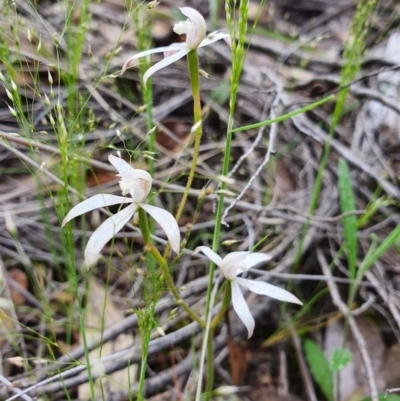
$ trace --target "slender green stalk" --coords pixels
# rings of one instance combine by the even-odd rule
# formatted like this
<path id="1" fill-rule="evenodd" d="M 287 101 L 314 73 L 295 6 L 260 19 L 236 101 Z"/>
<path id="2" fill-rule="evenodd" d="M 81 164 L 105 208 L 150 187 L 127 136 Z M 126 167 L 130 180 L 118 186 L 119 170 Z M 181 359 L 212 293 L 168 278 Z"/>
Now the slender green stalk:
<path id="1" fill-rule="evenodd" d="M 145 281 L 144 294 L 147 293 L 146 307 L 138 313 L 138 319 L 142 342 L 142 361 L 140 369 L 139 384 L 137 395 L 138 401 L 144 400 L 143 395 L 145 381 L 149 343 L 151 338 L 151 332 L 154 324 L 155 308 L 157 303 L 159 282 L 156 272 L 156 264 L 154 259 L 149 253 L 147 256 L 147 269 L 149 273 L 149 279 Z M 143 51 L 152 47 L 152 11 L 148 9 L 146 4 L 135 0 L 136 10 L 141 10 L 142 14 L 135 13 L 134 22 L 138 46 L 138 51 Z M 142 84 L 142 95 L 143 101 L 146 106 L 146 127 L 148 133 L 153 127 L 153 100 L 152 80 L 149 79 L 146 86 Z M 148 171 L 152 177 L 154 174 L 154 161 L 153 157 L 155 140 L 155 135 L 153 134 L 147 136 L 147 150 L 150 156 L 147 161 L 148 163 Z M 141 226 L 146 224 L 146 230 L 144 230 L 149 236 L 146 240 L 146 244 L 150 241 L 150 233 L 154 233 L 155 225 L 153 221 L 148 222 L 144 213 L 139 213 Z M 150 59 L 145 59 L 139 65 L 140 79 L 143 83 L 143 76 L 150 66 Z M 154 205 L 154 200 L 150 198 L 149 203 Z"/>
<path id="2" fill-rule="evenodd" d="M 177 302 L 177 304 L 183 308 L 193 320 L 197 322 L 201 327 L 204 327 L 204 323 L 202 319 L 194 312 L 191 309 L 185 302 L 180 295 L 178 290 L 174 284 L 168 268 L 167 262 L 157 249 L 151 242 L 149 227 L 146 214 L 144 210 L 139 207 L 138 211 L 139 215 L 139 222 L 144 241 L 146 242 L 145 251 L 151 254 L 155 260 L 159 265 L 163 274 L 163 277 L 169 289 L 175 298 Z"/>
<path id="3" fill-rule="evenodd" d="M 156 302 L 150 302 L 150 305 L 146 305 L 146 307 L 139 311 L 137 311 L 138 321 L 139 328 L 142 340 L 141 349 L 142 358 L 141 360 L 139 378 L 139 382 L 137 394 L 137 401 L 145 400 L 143 396 L 144 391 L 147 363 L 148 352 L 151 335 L 152 330 L 154 325 L 154 313 Z"/>
<path id="4" fill-rule="evenodd" d="M 335 95 L 330 95 L 323 98 L 306 106 L 288 113 L 284 115 L 257 123 L 236 128 L 232 130 L 233 133 L 243 131 L 248 131 L 248 130 L 265 126 L 284 121 L 293 117 L 299 114 L 302 114 L 320 106 L 335 99 Z"/>
<path id="5" fill-rule="evenodd" d="M 225 282 L 225 290 L 223 302 L 220 310 L 210 323 L 209 326 L 209 334 L 207 338 L 207 372 L 214 372 L 214 364 L 213 341 L 213 334 L 214 330 L 223 318 L 225 314 L 229 309 L 230 304 L 231 300 L 231 287 L 230 283 Z M 214 377 L 212 374 L 211 377 L 206 379 L 205 394 L 212 394 L 213 387 L 214 381 Z"/>
<path id="6" fill-rule="evenodd" d="M 214 361 L 215 355 L 214 357 L 213 342 L 213 331 L 210 327 L 209 335 L 207 339 L 207 372 L 211 372 L 210 371 L 214 373 Z M 206 382 L 205 389 L 206 398 L 208 399 L 212 393 L 214 382 L 214 374 L 210 375 L 209 377 L 207 373 L 207 378 Z"/>
<path id="7" fill-rule="evenodd" d="M 91 368 L 90 357 L 87 344 L 86 331 L 84 318 L 83 313 L 83 309 L 80 298 L 81 295 L 78 294 L 77 299 L 78 303 L 79 317 L 81 329 L 81 333 L 84 349 L 84 353 L 89 382 L 90 392 L 92 401 L 96 400 L 94 385 L 94 381 L 91 372 Z M 76 288 L 78 288 L 78 283 L 76 283 Z"/>
<path id="8" fill-rule="evenodd" d="M 232 50 L 232 67 L 229 112 L 227 131 L 227 136 L 225 146 L 222 173 L 223 176 L 227 176 L 229 171 L 231 145 L 232 141 L 234 120 L 234 114 L 239 83 L 244 61 L 244 47 L 247 29 L 247 21 L 249 6 L 248 0 L 242 0 L 240 4 L 239 23 L 238 21 L 239 31 L 238 39 L 236 39 L 236 21 L 232 21 L 232 15 L 235 16 L 236 10 L 231 8 L 231 4 L 230 0 L 226 0 L 225 5 L 227 20 L 230 30 Z M 226 183 L 222 182 L 217 205 L 215 231 L 214 229 L 212 248 L 214 251 L 218 251 L 224 202 L 224 190 L 226 187 Z M 206 321 L 210 312 L 211 298 L 215 268 L 215 264 L 211 262 L 210 266 L 208 288 L 206 298 Z M 207 372 L 206 389 L 209 389 L 213 382 L 214 370 L 213 364 L 207 363 Z M 234 6 L 237 4 L 234 1 Z"/>
<path id="9" fill-rule="evenodd" d="M 188 196 L 193 180 L 200 148 L 202 133 L 201 112 L 200 89 L 198 58 L 196 50 L 191 50 L 187 56 L 189 72 L 193 100 L 194 114 L 195 139 L 192 162 L 188 177 L 187 183 L 177 212 L 175 217 L 177 222 L 181 216 L 188 197 Z"/>
<path id="10" fill-rule="evenodd" d="M 210 326 L 212 330 L 215 329 L 220 322 L 223 318 L 225 314 L 228 310 L 230 306 L 231 298 L 231 286 L 229 282 L 225 287 L 225 291 L 223 300 L 222 305 L 220 310 L 213 319 Z"/>

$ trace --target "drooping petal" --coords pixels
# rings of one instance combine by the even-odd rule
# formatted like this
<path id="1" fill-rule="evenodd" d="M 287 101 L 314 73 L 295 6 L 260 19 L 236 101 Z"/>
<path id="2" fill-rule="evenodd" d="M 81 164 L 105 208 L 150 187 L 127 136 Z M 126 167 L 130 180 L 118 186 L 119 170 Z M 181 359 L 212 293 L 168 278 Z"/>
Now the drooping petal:
<path id="1" fill-rule="evenodd" d="M 62 223 L 62 227 L 69 221 L 78 216 L 98 208 L 110 206 L 118 204 L 128 203 L 132 203 L 132 199 L 124 197 L 107 194 L 99 194 L 81 202 L 72 208 L 69 212 L 64 219 Z"/>
<path id="2" fill-rule="evenodd" d="M 151 67 L 147 70 L 143 77 L 143 81 L 145 86 L 147 81 L 154 73 L 184 57 L 185 55 L 189 53 L 190 49 L 185 46 L 186 47 L 180 50 L 176 53 L 166 58 L 165 58 Z"/>
<path id="3" fill-rule="evenodd" d="M 222 39 L 230 38 L 230 35 L 227 33 L 220 32 L 217 32 L 209 34 L 203 41 L 202 41 L 198 47 L 203 47 L 213 43 Z"/>
<path id="4" fill-rule="evenodd" d="M 120 231 L 125 224 L 130 220 L 134 213 L 137 208 L 137 204 L 133 203 L 121 211 L 114 215 L 109 218 L 98 227 L 90 238 L 86 247 L 85 252 L 85 263 L 87 268 L 89 268 L 95 264 L 99 258 L 100 252 L 105 245 L 116 233 Z"/>
<path id="5" fill-rule="evenodd" d="M 206 246 L 200 246 L 195 249 L 194 253 L 202 252 L 213 262 L 218 266 L 220 267 L 223 261 L 221 257 L 210 248 Z"/>
<path id="6" fill-rule="evenodd" d="M 130 65 L 133 60 L 148 56 L 149 55 L 158 53 L 162 53 L 166 51 L 179 50 L 180 50 L 187 47 L 185 43 L 174 43 L 170 45 L 147 50 L 136 54 L 134 55 L 125 62 L 122 68 L 121 75 L 123 74 Z"/>
<path id="7" fill-rule="evenodd" d="M 227 280 L 234 280 L 237 275 L 246 270 L 245 261 L 246 257 L 251 253 L 246 251 L 242 251 L 240 252 L 232 252 L 227 255 L 223 258 L 222 264 L 220 266 L 221 272 Z"/>
<path id="8" fill-rule="evenodd" d="M 231 286 L 232 304 L 235 311 L 247 329 L 248 331 L 248 339 L 253 335 L 255 324 L 254 318 L 252 316 L 248 306 L 238 284 L 237 285 L 236 280 L 231 281 Z"/>
<path id="9" fill-rule="evenodd" d="M 155 206 L 147 204 L 141 203 L 139 206 L 143 208 L 161 227 L 165 233 L 170 243 L 172 249 L 175 253 L 179 254 L 180 250 L 180 243 L 181 239 L 180 234 L 179 227 L 175 219 L 172 214 L 165 210 Z"/>
<path id="10" fill-rule="evenodd" d="M 298 298 L 289 292 L 281 288 L 265 282 L 259 281 L 250 280 L 241 278 L 236 278 L 235 281 L 242 286 L 247 287 L 251 291 L 257 294 L 262 295 L 268 296 L 277 300 L 282 301 L 289 302 L 301 305 L 303 304 Z"/>
<path id="11" fill-rule="evenodd" d="M 183 7 L 179 8 L 183 15 L 189 18 L 190 21 L 183 21 L 176 24 L 173 29 L 178 34 L 186 34 L 186 44 L 189 49 L 193 50 L 197 48 L 205 37 L 207 28 L 205 20 L 203 16 L 196 10 L 190 7 Z"/>

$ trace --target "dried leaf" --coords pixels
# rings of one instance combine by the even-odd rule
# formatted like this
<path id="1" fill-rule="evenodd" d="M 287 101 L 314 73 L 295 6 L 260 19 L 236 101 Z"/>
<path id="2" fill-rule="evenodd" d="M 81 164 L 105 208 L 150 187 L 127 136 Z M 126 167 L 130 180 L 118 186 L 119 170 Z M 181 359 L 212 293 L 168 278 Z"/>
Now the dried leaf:
<path id="1" fill-rule="evenodd" d="M 106 288 L 92 277 L 90 284 L 90 288 L 88 302 L 85 316 L 86 338 L 88 342 L 92 341 L 100 337 L 105 329 L 123 320 L 123 314 L 113 302 Z M 97 395 L 101 397 L 101 388 L 106 388 L 111 393 L 120 391 L 127 388 L 135 381 L 136 373 L 136 366 L 132 365 L 127 368 L 107 376 L 102 376 L 105 366 L 102 364 L 96 364 L 92 369 L 93 373 L 97 373 L 101 376 L 95 383 L 95 390 Z M 133 346 L 134 340 L 131 335 L 123 334 L 113 340 L 90 352 L 89 357 L 90 361 L 94 361 L 123 349 Z M 79 399 L 90 399 L 91 396 L 89 383 L 79 386 Z"/>
<path id="2" fill-rule="evenodd" d="M 232 381 L 234 385 L 239 385 L 243 377 L 248 365 L 250 358 L 250 353 L 247 349 L 242 346 L 235 343 L 232 337 L 229 332 L 228 337 L 228 344 L 229 360 L 230 370 Z"/>

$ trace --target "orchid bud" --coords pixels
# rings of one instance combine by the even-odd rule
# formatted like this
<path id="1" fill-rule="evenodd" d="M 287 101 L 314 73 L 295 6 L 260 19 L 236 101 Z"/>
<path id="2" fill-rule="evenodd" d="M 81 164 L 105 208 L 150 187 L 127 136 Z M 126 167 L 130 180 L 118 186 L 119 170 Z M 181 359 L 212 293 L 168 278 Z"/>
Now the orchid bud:
<path id="1" fill-rule="evenodd" d="M 197 48 L 205 37 L 206 33 L 206 23 L 202 15 L 197 11 L 192 8 L 188 7 L 183 7 L 179 10 L 188 18 L 186 21 L 182 21 L 175 24 L 173 28 L 174 32 L 180 35 L 182 34 L 186 34 L 186 44 L 189 49 L 193 50 Z"/>

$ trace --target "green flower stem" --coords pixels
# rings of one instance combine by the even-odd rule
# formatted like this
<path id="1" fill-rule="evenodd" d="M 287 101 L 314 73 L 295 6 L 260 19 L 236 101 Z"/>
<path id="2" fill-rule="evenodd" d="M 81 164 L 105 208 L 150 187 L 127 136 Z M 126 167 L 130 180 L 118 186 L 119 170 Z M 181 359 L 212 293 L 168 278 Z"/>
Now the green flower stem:
<path id="1" fill-rule="evenodd" d="M 206 399 L 210 398 L 209 397 L 212 393 L 214 382 L 214 362 L 215 354 L 214 356 L 213 338 L 214 338 L 212 329 L 210 329 L 210 332 L 207 341 L 207 376 L 205 388 Z M 208 376 L 209 372 L 212 372 L 212 376 Z"/>
<path id="2" fill-rule="evenodd" d="M 239 82 L 244 60 L 244 48 L 247 29 L 247 25 L 249 4 L 249 0 L 243 0 L 240 2 L 239 25 L 239 31 L 236 30 L 236 24 L 232 19 L 232 10 L 235 14 L 236 11 L 231 9 L 229 0 L 225 2 L 225 7 L 227 18 L 227 23 L 230 28 L 230 32 L 232 43 L 232 62 L 231 85 L 229 107 L 229 113 L 222 171 L 222 176 L 228 176 L 234 121 L 234 114 L 237 94 L 239 86 Z M 221 184 L 218 200 L 215 223 L 215 227 L 212 246 L 213 251 L 217 251 L 219 242 L 224 203 L 224 191 L 226 187 L 224 180 Z M 215 269 L 215 264 L 211 262 L 210 267 L 208 288 L 206 298 L 205 320 L 207 321 L 210 311 L 213 281 Z M 206 389 L 209 389 L 212 384 L 214 373 L 214 368 L 213 364 L 207 363 L 207 378 Z M 206 400 L 211 399 L 207 395 Z M 235 1 L 234 7 L 237 5 Z"/>
<path id="3" fill-rule="evenodd" d="M 201 121 L 202 117 L 201 113 L 200 90 L 199 70 L 198 63 L 198 58 L 196 50 L 192 50 L 187 54 L 189 73 L 194 106 L 194 126 L 196 126 L 195 135 L 195 139 L 192 162 L 185 190 L 182 197 L 176 216 L 175 215 L 177 222 L 182 214 L 193 180 L 197 163 L 201 141 L 202 133 L 202 125 Z"/>
<path id="4" fill-rule="evenodd" d="M 225 286 L 225 290 L 224 297 L 220 311 L 218 312 L 211 322 L 210 327 L 211 331 L 212 329 L 213 331 L 223 318 L 225 314 L 229 309 L 231 300 L 231 286 L 230 282 L 226 283 L 225 281 L 225 284 L 229 284 Z"/>
<path id="5" fill-rule="evenodd" d="M 139 207 L 138 209 L 139 217 L 139 223 L 142 234 L 146 245 L 144 249 L 147 252 L 151 254 L 155 260 L 160 266 L 162 271 L 163 276 L 169 289 L 172 293 L 176 300 L 177 304 L 183 308 L 194 321 L 196 321 L 202 328 L 206 327 L 204 321 L 189 307 L 181 297 L 177 289 L 174 284 L 168 268 L 167 262 L 159 252 L 155 246 L 151 243 L 151 239 L 148 221 L 145 211 Z"/>
<path id="6" fill-rule="evenodd" d="M 143 340 L 142 343 L 142 359 L 140 367 L 139 385 L 138 392 L 138 401 L 142 401 L 144 399 L 142 396 L 144 388 L 145 378 L 147 367 L 147 361 L 149 341 L 150 341 L 151 327 L 143 327 L 146 325 L 144 317 L 138 313 L 139 323 Z M 150 242 L 151 238 L 150 234 L 151 230 L 144 210 L 139 207 L 139 222 L 143 237 L 146 244 Z M 152 277 L 155 270 L 155 264 L 154 260 L 148 255 L 147 260 L 148 268 L 152 275 Z M 152 312 L 154 318 L 154 306 Z M 153 296 L 156 297 L 156 292 L 154 292 Z"/>
<path id="7" fill-rule="evenodd" d="M 139 218 L 139 224 L 140 228 L 144 241 L 146 245 L 151 243 L 151 238 L 149 226 L 146 214 L 144 210 L 139 206 L 138 210 Z"/>

